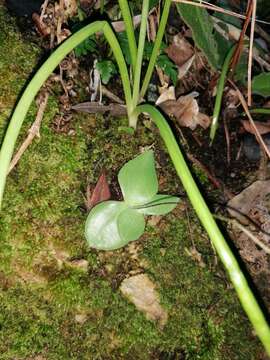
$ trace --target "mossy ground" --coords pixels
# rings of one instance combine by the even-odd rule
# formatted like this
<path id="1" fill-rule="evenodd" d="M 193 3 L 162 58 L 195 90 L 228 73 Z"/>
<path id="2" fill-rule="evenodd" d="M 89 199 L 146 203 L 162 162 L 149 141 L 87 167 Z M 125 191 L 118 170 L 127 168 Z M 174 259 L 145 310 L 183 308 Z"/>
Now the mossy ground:
<path id="1" fill-rule="evenodd" d="M 56 134 L 51 127 L 52 118 L 58 109 L 56 101 L 51 96 L 42 126 L 41 138 L 33 142 L 8 180 L 0 220 L 0 347 L 1 359 L 50 359 L 54 360 L 77 359 L 195 359 L 212 360 L 231 359 L 256 360 L 261 359 L 262 349 L 242 311 L 236 296 L 220 266 L 215 264 L 215 253 L 188 205 L 179 205 L 173 213 L 163 218 L 156 226 L 149 223 L 145 233 L 139 241 L 121 250 L 107 253 L 94 251 L 87 247 L 83 234 L 83 230 L 86 213 L 82 210 L 84 190 L 87 182 L 96 183 L 102 168 L 106 168 L 109 181 L 112 185 L 114 196 L 118 193 L 115 180 L 119 169 L 125 162 L 139 153 L 141 147 L 154 146 L 159 168 L 160 190 L 169 193 L 183 193 L 156 131 L 140 126 L 134 137 L 118 130 L 119 125 L 125 125 L 125 120 L 74 116 L 72 125 L 76 132 L 71 135 Z M 2 137 L 10 113 L 18 94 L 39 58 L 39 50 L 23 40 L 16 30 L 13 20 L 0 7 L 0 42 L 2 46 L 0 57 L 0 126 Z M 120 295 L 119 285 L 128 274 L 145 271 L 156 284 L 163 305 L 168 311 L 170 319 L 162 331 L 155 323 L 149 321 Z M 89 271 L 85 272 L 71 267 L 65 259 L 86 259 L 89 263 Z M 27 117 L 19 141 L 25 138 L 27 129 L 34 118 L 35 110 L 34 105 Z M 191 248 L 193 241 L 202 256 L 203 263 L 191 257 L 186 250 Z M 78 321 L 78 315 L 82 315 L 83 321 Z"/>

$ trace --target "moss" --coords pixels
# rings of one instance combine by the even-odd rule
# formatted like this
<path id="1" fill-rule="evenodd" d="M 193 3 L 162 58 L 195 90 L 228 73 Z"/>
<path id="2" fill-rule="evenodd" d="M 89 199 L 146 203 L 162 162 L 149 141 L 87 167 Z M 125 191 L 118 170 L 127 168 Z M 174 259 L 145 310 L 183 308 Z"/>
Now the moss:
<path id="1" fill-rule="evenodd" d="M 261 347 L 254 336 L 232 289 L 228 287 L 227 279 L 221 268 L 214 265 L 214 256 L 211 246 L 191 212 L 189 227 L 179 207 L 154 227 L 148 225 L 146 233 L 135 245 L 135 256 L 129 247 L 115 252 L 106 253 L 89 250 L 83 236 L 83 229 L 86 213 L 82 210 L 84 190 L 87 182 L 94 184 L 104 166 L 115 198 L 121 197 L 116 181 L 117 172 L 124 163 L 138 154 L 141 149 L 150 146 L 154 146 L 159 168 L 160 187 L 164 192 L 179 193 L 181 189 L 172 166 L 160 141 L 157 132 L 140 125 L 135 136 L 130 136 L 117 128 L 127 125 L 125 119 L 118 120 L 79 116 L 72 117 L 74 135 L 55 134 L 50 123 L 58 109 L 55 99 L 51 97 L 43 120 L 40 139 L 34 141 L 8 179 L 3 208 L 0 217 L 0 350 L 2 359 L 29 359 L 41 354 L 47 360 L 94 359 L 153 359 L 237 359 L 254 360 L 260 358 Z M 167 308 L 169 315 L 168 323 L 162 331 L 154 322 L 149 321 L 121 296 L 118 284 L 133 271 L 145 271 L 155 281 L 163 305 Z M 25 62 L 22 73 L 18 71 L 15 75 L 5 73 L 9 82 L 1 79 L 0 105 L 6 110 L 1 114 L 0 122 L 2 129 L 6 126 L 12 106 L 26 79 L 36 64 L 38 51 L 26 60 L 22 54 L 32 54 L 30 45 L 24 42 L 14 28 L 13 22 L 1 9 L 0 14 L 0 27 L 7 26 L 9 30 L 4 40 L 10 47 L 15 42 L 18 56 L 12 53 L 13 58 Z M 65 265 L 65 259 L 84 258 L 89 262 L 89 273 L 80 272 Z M 185 249 L 192 246 L 191 235 L 205 263 L 204 268 L 186 254 Z M 27 130 L 35 115 L 35 105 L 27 116 L 19 141 L 23 140 Z M 8 61 L 6 52 L 0 54 L 0 63 L 5 65 Z M 17 82 L 9 81 L 13 75 Z"/>

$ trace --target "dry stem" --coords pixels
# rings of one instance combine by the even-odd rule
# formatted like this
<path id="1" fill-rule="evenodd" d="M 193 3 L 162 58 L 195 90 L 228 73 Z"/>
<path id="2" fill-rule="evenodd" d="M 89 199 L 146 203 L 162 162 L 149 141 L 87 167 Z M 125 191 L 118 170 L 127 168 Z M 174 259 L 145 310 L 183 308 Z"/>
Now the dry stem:
<path id="1" fill-rule="evenodd" d="M 30 145 L 35 137 L 40 137 L 40 132 L 39 134 L 41 123 L 43 118 L 44 112 L 46 108 L 49 95 L 49 94 L 50 93 L 47 92 L 40 94 L 38 99 L 37 101 L 39 104 L 39 108 L 34 122 L 28 132 L 28 135 L 15 155 L 12 160 L 9 167 L 8 174 L 12 171 L 12 170 L 17 164 L 23 154 Z"/>

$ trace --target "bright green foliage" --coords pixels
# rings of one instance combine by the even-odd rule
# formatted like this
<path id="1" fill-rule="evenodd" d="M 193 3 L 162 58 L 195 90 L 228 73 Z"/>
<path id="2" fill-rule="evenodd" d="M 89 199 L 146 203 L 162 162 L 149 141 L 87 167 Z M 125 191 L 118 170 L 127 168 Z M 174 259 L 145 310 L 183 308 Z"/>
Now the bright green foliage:
<path id="1" fill-rule="evenodd" d="M 131 57 L 128 40 L 126 32 L 121 32 L 117 33 L 117 38 L 121 47 L 121 49 L 125 58 L 126 63 L 129 65 L 131 65 Z"/>
<path id="2" fill-rule="evenodd" d="M 156 61 L 157 64 L 172 81 L 175 86 L 177 81 L 178 75 L 178 70 L 176 65 L 172 62 L 164 51 L 167 47 L 165 43 L 163 42 L 162 41 L 160 48 L 160 53 Z M 144 55 L 144 59 L 149 60 L 151 56 L 154 46 L 154 44 L 149 42 L 145 42 Z"/>
<path id="3" fill-rule="evenodd" d="M 153 151 L 148 151 L 138 156 L 134 159 L 123 166 L 118 175 L 118 179 L 124 198 L 128 205 L 132 206 L 141 205 L 148 203 L 158 191 L 158 182 L 156 173 L 155 169 Z"/>
<path id="4" fill-rule="evenodd" d="M 178 77 L 178 73 L 177 66 L 170 60 L 166 54 L 161 54 L 157 59 L 157 64 L 172 81 L 174 85 L 176 85 Z"/>
<path id="5" fill-rule="evenodd" d="M 117 73 L 117 71 L 116 67 L 112 61 L 110 60 L 101 60 L 103 61 L 98 61 L 96 64 L 96 68 L 99 72 L 101 77 L 102 82 L 105 84 L 107 84 L 113 75 Z"/>
<path id="6" fill-rule="evenodd" d="M 132 241 L 136 240 L 143 234 L 145 227 L 145 221 L 144 217 L 141 213 L 136 210 L 131 208 L 127 208 L 127 209 L 120 214 L 119 213 L 118 222 L 118 227 L 121 238 L 125 238 L 128 241 Z"/>
<path id="7" fill-rule="evenodd" d="M 121 213 L 126 210 L 127 206 L 124 202 L 112 201 L 107 201 L 99 204 L 93 208 L 88 217 L 86 222 L 85 235 L 90 245 L 98 249 L 107 250 L 113 250 L 121 247 L 125 245 L 126 243 L 124 238 L 121 238 L 118 227 L 118 218 Z"/>
<path id="8" fill-rule="evenodd" d="M 143 214 L 148 215 L 160 215 L 165 214 L 174 209 L 179 200 L 177 197 L 173 197 L 166 195 L 157 195 L 158 187 L 158 182 L 155 169 L 153 151 L 146 151 L 123 166 L 118 175 L 118 180 L 124 197 L 124 201 L 106 201 L 99 204 L 93 208 L 90 212 L 86 222 L 85 235 L 89 245 L 95 248 L 103 250 L 113 250 L 124 246 L 131 241 L 137 240 L 144 233 L 145 223 Z"/>
<path id="9" fill-rule="evenodd" d="M 255 94 L 262 95 L 260 96 L 266 97 L 270 96 L 270 72 L 264 72 L 260 74 L 254 77 L 253 76 L 252 85 L 252 92 Z"/>
<path id="10" fill-rule="evenodd" d="M 93 36 L 91 36 L 78 45 L 74 50 L 76 56 L 79 57 L 83 55 L 87 55 L 89 53 L 97 53 L 97 45 L 95 40 Z"/>

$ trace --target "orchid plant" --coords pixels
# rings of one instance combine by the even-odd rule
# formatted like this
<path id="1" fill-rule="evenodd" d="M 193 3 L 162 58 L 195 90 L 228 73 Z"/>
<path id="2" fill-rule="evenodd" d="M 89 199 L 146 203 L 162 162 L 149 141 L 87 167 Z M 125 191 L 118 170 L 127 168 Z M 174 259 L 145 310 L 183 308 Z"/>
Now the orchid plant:
<path id="1" fill-rule="evenodd" d="M 163 215 L 168 213 L 174 209 L 180 199 L 174 196 L 158 194 L 158 181 L 155 168 L 153 151 L 147 151 L 131 160 L 122 167 L 118 175 L 118 179 L 124 199 L 123 201 L 104 201 L 95 206 L 89 213 L 86 223 L 85 232 L 86 238 L 90 246 L 102 250 L 112 250 L 117 249 L 126 245 L 131 241 L 137 240 L 143 233 L 145 228 L 145 215 Z"/>

